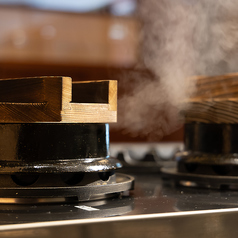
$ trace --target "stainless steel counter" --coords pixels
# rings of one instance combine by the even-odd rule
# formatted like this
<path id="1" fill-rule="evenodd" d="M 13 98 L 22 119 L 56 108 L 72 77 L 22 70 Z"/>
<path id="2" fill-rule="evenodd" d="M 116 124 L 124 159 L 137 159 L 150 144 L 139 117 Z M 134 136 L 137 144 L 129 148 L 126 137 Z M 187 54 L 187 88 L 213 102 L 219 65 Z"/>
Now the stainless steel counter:
<path id="1" fill-rule="evenodd" d="M 124 196 L 107 200 L 74 204 L 7 205 L 1 205 L 0 217 L 1 221 L 0 231 L 0 235 L 7 237 L 65 237 L 66 233 L 68 237 L 169 237 L 235 237 L 238 227 L 236 224 L 238 220 L 238 191 L 222 191 L 164 186 L 158 173 L 146 173 L 144 174 L 134 174 L 136 181 L 135 190 L 128 196 Z"/>
<path id="2" fill-rule="evenodd" d="M 129 194 L 125 194 L 118 198 L 80 203 L 62 204 L 4 205 L 0 205 L 0 237 L 60 237 L 101 237 L 105 238 L 110 237 L 134 237 L 138 238 L 151 237 L 223 237 L 237 237 L 238 227 L 237 223 L 238 219 L 238 191 L 213 190 L 207 189 L 176 187 L 171 184 L 164 184 L 162 181 L 158 172 L 131 172 L 129 168 L 129 171 L 121 171 L 135 176 L 135 189 Z"/>

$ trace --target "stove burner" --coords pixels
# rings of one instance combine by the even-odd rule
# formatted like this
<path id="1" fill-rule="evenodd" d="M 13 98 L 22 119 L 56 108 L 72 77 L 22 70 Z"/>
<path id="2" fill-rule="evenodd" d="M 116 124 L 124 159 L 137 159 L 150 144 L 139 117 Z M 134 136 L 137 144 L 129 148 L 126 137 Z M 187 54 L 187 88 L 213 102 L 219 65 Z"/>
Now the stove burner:
<path id="1" fill-rule="evenodd" d="M 238 188 L 238 165 L 237 161 L 238 157 L 238 147 L 235 145 L 238 140 L 238 125 L 226 124 L 214 124 L 194 123 L 185 124 L 185 151 L 176 153 L 177 168 L 163 168 L 162 171 L 165 179 L 171 178 L 178 181 L 181 184 L 185 186 L 193 186 L 217 188 Z"/>
<path id="2" fill-rule="evenodd" d="M 197 79 L 197 93 L 189 101 L 191 105 L 185 113 L 186 120 L 184 137 L 185 151 L 176 154 L 177 168 L 162 168 L 164 178 L 171 178 L 186 186 L 194 186 L 218 188 L 238 188 L 238 124 L 236 107 L 237 101 L 237 93 L 234 85 L 238 84 L 237 75 L 225 75 L 227 76 L 210 77 L 202 77 Z"/>
<path id="3" fill-rule="evenodd" d="M 0 124 L 0 135 L 5 139 L 0 140 L 0 150 L 4 156 L 0 163 L 0 202 L 21 202 L 21 197 L 23 202 L 42 201 L 62 201 L 66 198 L 72 201 L 94 200 L 95 199 L 104 198 L 109 194 L 117 194 L 121 192 L 132 188 L 133 184 L 133 179 L 129 176 L 114 173 L 115 169 L 120 168 L 121 164 L 115 159 L 109 156 L 109 126 L 106 124 L 90 124 L 32 123 L 26 124 L 22 123 L 20 124 Z"/>
<path id="4" fill-rule="evenodd" d="M 33 203 L 56 202 L 69 202 L 88 201 L 100 199 L 103 199 L 114 196 L 118 196 L 121 192 L 129 190 L 133 188 L 133 183 L 134 179 L 130 175 L 118 174 L 111 175 L 107 181 L 98 179 L 91 183 L 84 185 L 80 183 L 71 186 L 66 184 L 63 186 L 57 186 L 57 184 L 49 183 L 53 185 L 51 187 L 46 182 L 47 186 L 26 186 L 0 187 L 0 203 Z M 91 173 L 86 176 L 90 177 Z"/>
<path id="5" fill-rule="evenodd" d="M 0 149 L 2 158 L 0 164 L 0 173 L 40 173 L 89 172 L 114 170 L 121 167 L 121 164 L 113 158 L 109 158 L 109 128 L 108 124 L 58 123 L 22 123 L 20 124 L 0 124 L 0 133 L 1 137 L 0 142 Z"/>
<path id="6" fill-rule="evenodd" d="M 134 179 L 130 176 L 115 173 L 115 170 L 122 167 L 119 161 L 109 155 L 109 126 L 107 122 L 116 122 L 117 98 L 117 86 L 115 81 L 72 82 L 71 78 L 61 77 L 41 77 L 35 78 L 0 80 L 0 91 L 3 90 L 0 99 L 0 151 L 0 203 L 23 203 L 42 202 L 85 201 L 99 199 L 120 194 L 133 188 Z"/>
<path id="7" fill-rule="evenodd" d="M 177 153 L 176 158 L 178 162 L 178 172 L 186 173 L 201 174 L 213 175 L 222 176 L 238 176 L 238 164 L 237 160 L 238 156 L 238 149 L 237 145 L 238 137 L 238 124 L 213 124 L 195 123 L 185 124 L 185 152 Z"/>

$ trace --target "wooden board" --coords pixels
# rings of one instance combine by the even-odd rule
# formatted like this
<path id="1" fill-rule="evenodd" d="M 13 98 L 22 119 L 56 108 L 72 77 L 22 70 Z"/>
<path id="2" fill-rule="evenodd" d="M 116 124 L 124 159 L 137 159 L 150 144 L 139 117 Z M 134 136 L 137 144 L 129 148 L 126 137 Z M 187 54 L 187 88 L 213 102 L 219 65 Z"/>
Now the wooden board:
<path id="1" fill-rule="evenodd" d="M 117 118 L 117 81 L 111 80 L 92 81 L 82 82 L 72 82 L 71 77 L 35 77 L 31 78 L 11 79 L 0 80 L 0 123 L 16 123 L 39 122 L 56 122 L 79 123 L 107 123 L 116 122 Z"/>
<path id="2" fill-rule="evenodd" d="M 215 123 L 238 123 L 238 73 L 211 77 L 199 77 L 191 79 L 196 81 L 196 92 L 188 101 L 188 108 L 184 112 L 186 123 L 192 122 Z"/>

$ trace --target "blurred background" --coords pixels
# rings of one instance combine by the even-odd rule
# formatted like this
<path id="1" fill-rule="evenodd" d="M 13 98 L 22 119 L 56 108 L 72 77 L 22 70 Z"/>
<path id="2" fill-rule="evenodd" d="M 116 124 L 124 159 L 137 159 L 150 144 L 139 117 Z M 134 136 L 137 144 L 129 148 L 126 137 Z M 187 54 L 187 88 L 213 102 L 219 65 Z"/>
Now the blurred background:
<path id="1" fill-rule="evenodd" d="M 177 124 L 171 129 L 164 130 L 161 134 L 157 132 L 161 129 L 161 124 L 155 119 L 162 116 L 166 120 L 167 110 L 171 114 L 171 108 L 164 104 L 162 108 L 144 105 L 140 113 L 133 113 L 130 108 L 141 108 L 140 101 L 132 103 L 134 94 L 138 91 L 137 95 L 146 88 L 143 82 L 157 80 L 152 70 L 145 66 L 145 43 L 148 38 L 148 31 L 143 30 L 147 23 L 141 12 L 141 3 L 136 0 L 89 0 L 85 1 L 67 0 L 48 1 L 44 0 L 0 0 L 0 78 L 9 78 L 39 76 L 70 76 L 75 81 L 110 79 L 118 80 L 119 93 L 118 124 L 112 125 L 110 137 L 112 142 L 174 141 L 183 141 L 182 124 Z M 177 113 L 173 113 L 168 119 L 168 125 L 171 120 L 177 121 L 178 117 Z M 150 97 L 150 92 L 148 88 L 143 95 L 141 101 L 145 97 Z M 135 129 L 130 131 L 130 127 L 135 124 Z M 128 125 L 127 120 L 132 120 Z M 148 48 L 146 54 L 148 55 Z"/>

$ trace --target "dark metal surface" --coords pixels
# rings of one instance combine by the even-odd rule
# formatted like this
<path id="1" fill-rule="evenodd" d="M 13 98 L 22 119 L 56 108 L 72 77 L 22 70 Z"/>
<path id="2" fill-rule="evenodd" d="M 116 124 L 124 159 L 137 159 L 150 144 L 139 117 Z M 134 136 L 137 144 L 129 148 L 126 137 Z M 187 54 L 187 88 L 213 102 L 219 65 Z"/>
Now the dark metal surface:
<path id="1" fill-rule="evenodd" d="M 184 152 L 177 153 L 176 158 L 178 162 L 178 172 L 216 175 L 237 176 L 238 174 L 238 165 L 237 161 L 238 157 L 238 125 L 234 124 L 216 124 L 194 123 L 185 124 L 184 139 L 185 147 Z"/>
<path id="2" fill-rule="evenodd" d="M 238 151 L 237 143 L 238 141 L 238 125 L 234 124 L 216 124 L 194 123 L 189 123 L 184 125 L 184 134 L 185 150 L 189 151 L 193 151 L 207 153 L 220 154 L 224 153 L 228 154 L 237 153 Z"/>
<path id="3" fill-rule="evenodd" d="M 108 124 L 85 124 L 63 123 L 39 123 L 13 124 L 0 124 L 0 203 L 48 202 L 77 201 L 86 201 L 104 198 L 110 196 L 132 189 L 134 181 L 132 177 L 121 174 L 115 174 L 114 170 L 122 167 L 119 161 L 109 156 L 109 128 Z"/>
<path id="4" fill-rule="evenodd" d="M 1 154 L 0 163 L 0 173 L 32 172 L 37 173 L 44 173 L 77 172 L 104 171 L 114 169 L 121 167 L 120 163 L 113 160 L 109 160 L 109 129 L 108 124 L 84 124 L 62 123 L 31 123 L 29 124 L 0 124 L 0 132 L 1 136 L 0 141 L 0 150 Z"/>
<path id="5" fill-rule="evenodd" d="M 50 160 L 39 162 L 28 163 L 22 162 L 12 162 L 0 161 L 0 173 L 6 174 L 21 173 L 54 173 L 77 172 L 100 172 L 114 170 L 122 167 L 121 163 L 113 157 L 109 157 L 103 158 L 99 158 L 77 159 L 64 159 L 54 160 L 50 161 Z"/>
<path id="6" fill-rule="evenodd" d="M 78 185 L 72 186 L 62 186 L 60 187 L 55 185 L 49 186 L 42 186 L 37 187 L 33 186 L 29 187 L 24 186 L 6 187 L 0 187 L 0 195 L 1 199 L 6 198 L 35 198 L 37 203 L 38 198 L 70 198 L 74 201 L 85 201 L 94 200 L 104 196 L 108 194 L 121 193 L 119 192 L 127 191 L 133 188 L 134 178 L 128 175 L 120 174 L 116 174 L 109 177 L 109 179 L 105 181 L 101 180 L 96 181 L 83 186 Z"/>
<path id="7" fill-rule="evenodd" d="M 182 179 L 182 173 L 193 182 L 197 179 L 200 183 L 202 179 L 207 184 L 211 183 L 213 187 L 215 182 L 222 186 L 223 185 L 222 180 L 223 178 L 224 183 L 229 186 L 229 180 L 232 185 L 237 182 L 238 170 L 238 145 L 237 147 L 238 139 L 238 124 L 216 124 L 194 123 L 190 123 L 185 125 L 185 129 L 184 138 L 185 148 L 183 152 L 179 152 L 175 155 L 177 163 L 177 171 L 165 171 L 167 174 L 176 179 Z M 207 175 L 207 179 L 205 179 L 203 175 Z M 213 178 L 209 177 L 213 175 Z"/>
<path id="8" fill-rule="evenodd" d="M 229 154 L 238 153 L 238 149 L 237 145 L 238 141 L 238 124 L 216 124 L 194 123 L 188 123 L 190 124 L 185 124 L 184 129 L 184 134 L 185 150 L 188 151 L 217 154 Z"/>

